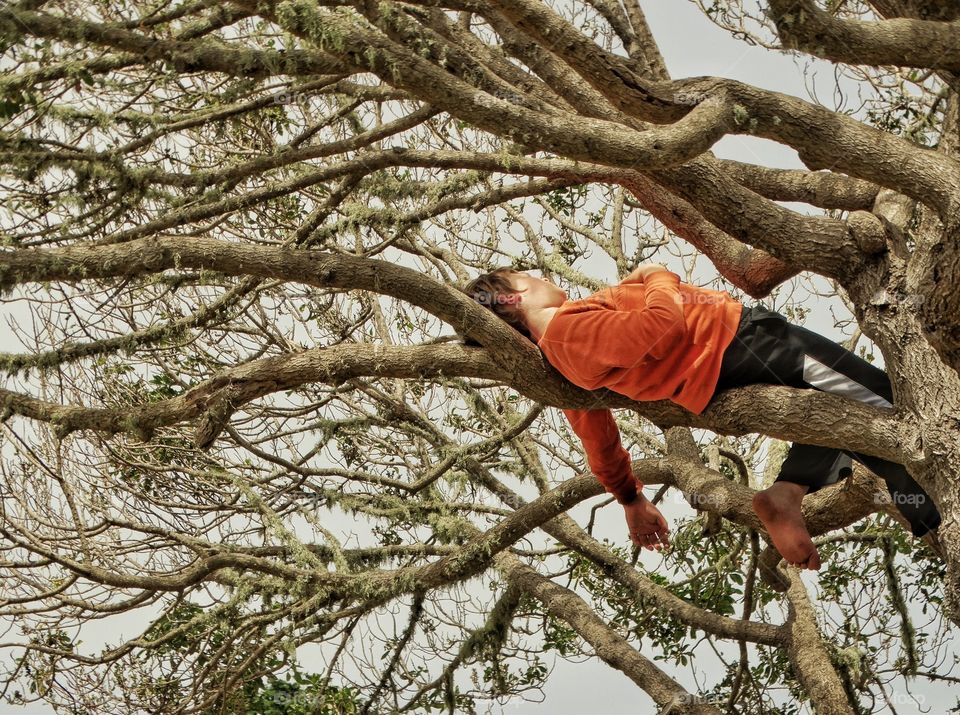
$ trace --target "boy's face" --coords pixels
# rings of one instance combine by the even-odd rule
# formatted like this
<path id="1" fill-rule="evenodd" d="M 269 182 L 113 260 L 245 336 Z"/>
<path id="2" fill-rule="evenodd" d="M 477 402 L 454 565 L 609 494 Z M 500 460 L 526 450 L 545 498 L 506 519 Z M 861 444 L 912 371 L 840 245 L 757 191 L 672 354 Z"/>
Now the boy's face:
<path id="1" fill-rule="evenodd" d="M 565 291 L 550 281 L 543 278 L 535 277 L 526 272 L 514 272 L 509 275 L 508 280 L 514 289 L 521 292 L 520 303 L 522 309 L 526 311 L 560 306 L 568 299 Z"/>

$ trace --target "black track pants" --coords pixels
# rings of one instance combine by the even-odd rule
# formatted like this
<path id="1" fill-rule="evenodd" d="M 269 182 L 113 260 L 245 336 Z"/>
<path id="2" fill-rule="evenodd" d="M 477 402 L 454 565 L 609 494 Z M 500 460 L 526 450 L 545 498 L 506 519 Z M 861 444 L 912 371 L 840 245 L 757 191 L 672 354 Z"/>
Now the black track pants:
<path id="1" fill-rule="evenodd" d="M 752 383 L 780 384 L 797 388 L 810 388 L 835 393 L 875 405 L 892 406 L 892 390 L 886 373 L 829 339 L 805 328 L 791 324 L 780 314 L 759 305 L 752 307 L 744 307 L 736 336 L 724 353 L 719 380 L 715 392 Z M 856 459 L 885 480 L 893 502 L 910 523 L 914 536 L 920 536 L 940 525 L 941 518 L 932 500 L 900 464 L 847 450 L 792 443 L 777 479 L 808 486 L 811 493 L 852 473 L 852 459 Z"/>

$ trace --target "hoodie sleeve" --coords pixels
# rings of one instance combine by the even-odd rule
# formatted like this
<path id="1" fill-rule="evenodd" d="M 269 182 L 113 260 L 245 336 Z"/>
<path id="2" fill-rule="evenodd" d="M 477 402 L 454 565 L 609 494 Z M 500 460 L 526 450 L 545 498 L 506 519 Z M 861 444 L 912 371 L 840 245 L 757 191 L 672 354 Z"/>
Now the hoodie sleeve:
<path id="1" fill-rule="evenodd" d="M 619 503 L 624 504 L 632 502 L 642 486 L 632 472 L 630 455 L 622 446 L 618 427 L 609 409 L 578 410 L 566 408 L 563 413 L 582 442 L 590 469 L 608 492 L 614 495 Z"/>

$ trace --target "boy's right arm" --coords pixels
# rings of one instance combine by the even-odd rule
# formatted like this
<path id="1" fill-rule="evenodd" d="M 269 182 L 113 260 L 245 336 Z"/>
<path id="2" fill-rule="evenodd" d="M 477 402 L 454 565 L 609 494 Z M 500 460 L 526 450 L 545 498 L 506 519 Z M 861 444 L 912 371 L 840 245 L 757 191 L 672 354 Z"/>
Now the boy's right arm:
<path id="1" fill-rule="evenodd" d="M 640 485 L 632 471 L 630 454 L 622 447 L 619 430 L 610 410 L 605 408 L 592 410 L 574 409 L 564 409 L 563 413 L 582 442 L 590 469 L 608 492 L 614 495 L 619 503 L 628 504 L 636 498 Z"/>
<path id="2" fill-rule="evenodd" d="M 656 507 L 641 492 L 642 485 L 633 474 L 629 453 L 622 446 L 619 430 L 610 410 L 605 408 L 590 410 L 563 409 L 563 412 L 582 441 L 590 469 L 608 492 L 613 494 L 624 509 L 629 536 L 635 545 L 650 550 L 659 550 L 669 543 L 669 528 L 665 519 Z"/>

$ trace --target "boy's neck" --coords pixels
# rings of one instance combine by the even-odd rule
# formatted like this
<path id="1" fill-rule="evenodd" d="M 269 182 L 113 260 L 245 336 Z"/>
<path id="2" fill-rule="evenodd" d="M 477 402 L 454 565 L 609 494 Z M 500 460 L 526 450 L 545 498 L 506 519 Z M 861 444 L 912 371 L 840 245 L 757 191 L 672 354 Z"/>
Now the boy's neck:
<path id="1" fill-rule="evenodd" d="M 559 308 L 557 307 L 550 307 L 530 311 L 526 316 L 526 322 L 529 332 L 535 341 L 539 341 Z"/>

